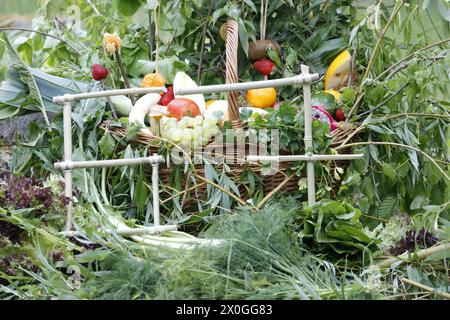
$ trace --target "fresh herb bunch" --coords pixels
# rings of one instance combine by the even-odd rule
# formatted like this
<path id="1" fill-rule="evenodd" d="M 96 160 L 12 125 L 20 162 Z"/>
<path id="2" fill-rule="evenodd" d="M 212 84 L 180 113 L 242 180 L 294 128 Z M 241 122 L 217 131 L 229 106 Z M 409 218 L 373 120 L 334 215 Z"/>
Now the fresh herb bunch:
<path id="1" fill-rule="evenodd" d="M 262 117 L 258 114 L 253 114 L 244 110 L 241 114 L 241 119 L 249 123 L 249 127 L 259 132 L 263 129 L 269 130 L 274 129 L 279 129 L 279 140 L 280 153 L 286 153 L 299 154 L 305 152 L 303 140 L 304 138 L 304 114 L 295 103 L 285 102 L 277 110 L 271 109 L 266 109 L 270 113 L 266 116 Z M 331 143 L 330 126 L 327 124 L 318 120 L 313 120 L 312 123 L 314 146 L 314 152 L 319 153 L 325 153 Z"/>
<path id="2" fill-rule="evenodd" d="M 405 237 L 394 247 L 389 252 L 394 255 L 399 255 L 406 252 L 414 252 L 417 248 L 424 249 L 432 246 L 437 243 L 437 238 L 430 232 L 423 228 L 418 231 L 416 230 L 411 230 L 407 231 Z"/>

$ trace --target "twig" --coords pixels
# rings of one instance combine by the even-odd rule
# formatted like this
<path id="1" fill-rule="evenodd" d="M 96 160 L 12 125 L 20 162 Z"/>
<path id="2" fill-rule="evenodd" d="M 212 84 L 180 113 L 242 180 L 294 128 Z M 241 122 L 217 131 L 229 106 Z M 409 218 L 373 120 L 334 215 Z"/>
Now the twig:
<path id="1" fill-rule="evenodd" d="M 350 61 L 350 68 L 348 76 L 347 85 L 347 87 L 351 87 L 353 80 L 353 73 L 356 60 L 356 50 L 353 50 L 352 55 Z"/>
<path id="2" fill-rule="evenodd" d="M 434 22 L 429 13 L 428 7 L 426 10 L 425 10 L 428 17 L 430 21 L 430 22 L 433 26 L 433 27 L 437 34 L 439 38 L 440 39 L 442 40 L 443 39 L 438 30 L 435 24 L 434 23 Z"/>
<path id="3" fill-rule="evenodd" d="M 361 93 L 364 80 L 368 77 L 370 71 L 373 65 L 376 55 L 381 44 L 381 42 L 385 35 L 388 29 L 392 23 L 405 2 L 405 0 L 401 0 L 399 6 L 395 9 L 379 36 L 376 43 L 364 74 L 361 80 L 361 84 L 359 90 Z"/>
<path id="4" fill-rule="evenodd" d="M 183 194 L 200 187 L 206 184 L 207 183 L 199 183 L 187 189 L 180 191 L 174 190 L 178 192 L 177 193 L 162 201 L 161 200 L 161 204 L 163 204 Z"/>
<path id="5" fill-rule="evenodd" d="M 200 83 L 202 67 L 204 55 L 205 42 L 206 34 L 208 26 L 209 21 L 208 18 L 207 18 L 204 24 L 202 32 L 201 48 L 200 51 L 199 62 L 197 70 L 197 83 Z M 211 1 L 211 5 L 209 7 L 208 16 L 209 18 L 211 10 L 212 9 L 213 1 Z"/>
<path id="6" fill-rule="evenodd" d="M 92 8 L 96 14 L 97 16 L 101 16 L 101 14 L 98 10 L 96 6 L 93 4 L 91 0 L 86 0 L 86 1 Z"/>
<path id="7" fill-rule="evenodd" d="M 410 81 L 409 81 L 406 83 L 400 88 L 392 95 L 387 98 L 379 104 L 371 109 L 368 110 L 354 117 L 356 118 L 353 119 L 358 119 L 365 115 L 370 113 L 376 110 L 381 107 L 389 101 L 395 97 L 405 88 L 410 84 Z"/>
<path id="8" fill-rule="evenodd" d="M 154 136 L 153 138 L 170 144 L 174 146 L 174 147 L 182 152 L 186 160 L 188 161 L 192 171 L 193 176 L 201 180 L 206 183 L 211 185 L 215 187 L 224 193 L 225 193 L 234 199 L 239 203 L 244 206 L 248 205 L 247 204 L 246 202 L 238 197 L 233 193 L 229 191 L 212 181 L 198 174 L 196 169 L 189 155 L 180 146 L 176 144 L 171 141 L 158 136 Z"/>
<path id="9" fill-rule="evenodd" d="M 352 143 L 344 145 L 341 145 L 335 148 L 335 150 L 343 149 L 343 148 L 361 145 L 387 145 L 401 147 L 413 150 L 420 153 L 421 154 L 428 158 L 438 169 L 445 178 L 450 182 L 450 178 L 446 173 L 437 163 L 433 158 L 426 153 L 419 149 L 414 147 L 398 143 L 389 142 L 369 141 L 367 142 L 360 142 Z"/>
<path id="10" fill-rule="evenodd" d="M 264 17 L 263 32 L 263 36 L 264 38 L 263 41 L 266 37 L 267 21 L 267 15 L 268 5 L 269 1 L 267 0 L 265 0 Z"/>
<path id="11" fill-rule="evenodd" d="M 205 182 L 206 183 L 211 185 L 218 189 L 224 193 L 225 193 L 234 199 L 239 203 L 244 206 L 248 205 L 247 204 L 244 200 L 241 199 L 231 192 L 227 190 L 219 185 L 208 179 L 203 177 L 200 175 L 196 173 L 195 172 L 194 176 L 199 179 Z"/>
<path id="12" fill-rule="evenodd" d="M 156 10 L 161 8 L 156 8 L 158 9 L 154 9 L 153 13 L 154 15 L 155 33 L 155 42 L 156 46 L 155 59 L 155 72 L 158 73 L 159 73 L 159 68 L 158 64 L 159 60 L 159 26 L 157 12 Z"/>
<path id="13" fill-rule="evenodd" d="M 348 118 L 351 118 L 351 115 L 355 112 L 356 112 L 357 109 L 359 105 L 363 98 L 364 98 L 365 94 L 364 92 L 361 92 L 358 96 L 354 104 L 349 112 L 349 114 Z"/>
<path id="14" fill-rule="evenodd" d="M 450 115 L 440 115 L 436 114 L 420 113 L 399 113 L 401 114 L 390 115 L 392 116 L 387 116 L 383 118 L 376 122 L 380 122 L 393 119 L 394 118 L 402 116 L 413 116 L 422 117 L 441 118 L 445 118 L 449 119 L 450 117 Z"/>
<path id="15" fill-rule="evenodd" d="M 259 210 L 271 197 L 285 186 L 294 176 L 294 174 L 292 174 L 289 176 L 284 180 L 275 188 L 269 193 L 257 204 L 256 209 L 257 210 Z"/>
<path id="16" fill-rule="evenodd" d="M 115 54 L 116 60 L 119 66 L 119 69 L 123 79 L 125 88 L 130 88 L 130 85 L 129 80 L 126 74 L 126 71 L 122 62 L 121 58 L 118 47 L 115 52 Z M 130 94 L 130 98 L 133 104 L 134 105 L 136 101 L 135 96 L 132 94 Z"/>
<path id="17" fill-rule="evenodd" d="M 398 61 L 384 71 L 373 80 L 376 81 L 377 81 L 387 73 L 412 57 L 418 53 L 425 51 L 436 46 L 438 46 L 445 43 L 450 41 L 450 37 L 446 39 L 441 41 L 436 42 L 418 50 L 419 51 L 414 52 L 410 54 L 404 58 Z"/>
<path id="18" fill-rule="evenodd" d="M 406 116 L 404 117 L 412 116 L 421 117 L 440 118 L 449 119 L 450 115 L 440 115 L 436 114 L 420 113 L 402 113 L 393 115 L 390 116 L 386 116 L 382 118 L 378 119 L 373 122 L 369 122 L 364 124 L 362 124 L 351 133 L 340 145 L 344 145 L 349 141 L 358 133 L 363 130 L 367 127 L 367 125 L 376 123 L 383 122 L 399 117 L 401 117 Z"/>
<path id="19" fill-rule="evenodd" d="M 153 55 L 154 37 L 154 25 L 152 22 L 152 12 L 153 11 L 149 10 L 148 19 L 149 17 L 149 29 L 148 42 L 150 53 L 150 60 L 152 63 L 153 59 Z"/>
<path id="20" fill-rule="evenodd" d="M 407 278 L 402 278 L 401 281 L 405 283 L 416 287 L 422 289 L 431 293 L 433 293 L 446 299 L 450 299 L 450 294 L 445 292 L 440 291 L 436 289 L 417 282 Z"/>
<path id="21" fill-rule="evenodd" d="M 81 55 L 81 52 L 72 45 L 66 41 L 56 36 L 43 32 L 36 30 L 28 29 L 24 28 L 2 27 L 4 28 L 0 28 L 0 32 L 5 31 L 21 31 L 37 33 L 42 35 L 56 39 L 65 44 L 71 48 L 79 55 Z"/>

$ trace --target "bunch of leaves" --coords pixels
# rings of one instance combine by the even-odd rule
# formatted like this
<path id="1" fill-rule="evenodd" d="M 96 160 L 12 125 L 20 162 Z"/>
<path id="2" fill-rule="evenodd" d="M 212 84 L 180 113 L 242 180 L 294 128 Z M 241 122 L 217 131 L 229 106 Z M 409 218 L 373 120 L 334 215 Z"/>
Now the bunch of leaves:
<path id="1" fill-rule="evenodd" d="M 19 274 L 23 274 L 22 269 L 31 270 L 35 272 L 40 272 L 39 268 L 35 265 L 27 254 L 22 250 L 20 245 L 14 243 L 7 237 L 0 235 L 0 285 L 5 285 L 9 283 L 4 277 L 14 277 Z"/>
<path id="2" fill-rule="evenodd" d="M 437 240 L 436 236 L 432 233 L 428 231 L 423 228 L 419 230 L 408 230 L 405 235 L 403 239 L 398 242 L 390 251 L 392 255 L 399 255 L 405 252 L 413 252 L 419 249 L 424 249 L 432 246 L 436 244 Z"/>
<path id="3" fill-rule="evenodd" d="M 304 114 L 299 108 L 297 104 L 290 102 L 283 102 L 278 109 L 267 109 L 270 113 L 263 117 L 258 114 L 252 115 L 252 112 L 244 109 L 241 113 L 241 119 L 248 122 L 251 129 L 255 129 L 261 140 L 262 141 L 270 141 L 270 130 L 278 130 L 279 138 L 279 146 L 280 152 L 287 152 L 293 154 L 304 154 L 306 151 L 303 144 L 304 134 Z M 331 142 L 330 128 L 328 124 L 317 120 L 312 121 L 314 147 L 313 148 L 314 152 L 319 153 L 326 152 Z M 265 132 L 267 136 L 260 136 Z"/>
<path id="4" fill-rule="evenodd" d="M 402 214 L 394 215 L 384 224 L 381 224 L 374 229 L 372 233 L 376 238 L 380 240 L 379 248 L 385 253 L 388 253 L 392 247 L 396 245 L 403 237 L 410 227 L 411 220 L 408 215 Z"/>
<path id="5" fill-rule="evenodd" d="M 61 192 L 56 195 L 50 186 L 44 186 L 44 181 L 36 178 L 18 177 L 9 174 L 6 185 L 0 187 L 0 206 L 8 210 L 16 210 L 29 208 L 33 208 L 36 215 L 41 215 L 47 212 L 61 212 L 70 200 L 62 194 L 62 188 L 53 188 Z"/>
<path id="6" fill-rule="evenodd" d="M 398 1 L 394 7 L 386 6 L 382 1 L 371 8 L 368 20 L 364 20 L 352 31 L 349 42 L 357 51 L 357 73 L 362 74 L 358 88 L 348 89 L 353 91 L 355 98 L 347 110 L 353 110 L 350 121 L 357 123 L 356 132 L 348 137 L 337 150 L 353 147 L 353 152 L 364 152 L 364 158 L 351 163 L 341 188 L 341 196 L 350 195 L 363 212 L 387 220 L 391 216 L 404 211 L 411 215 L 423 212 L 448 219 L 448 215 L 442 206 L 449 200 L 448 151 L 448 124 L 450 120 L 448 110 L 448 81 L 442 81 L 448 77 L 448 40 L 442 37 L 442 31 L 448 30 L 448 25 L 445 21 L 442 12 L 431 9 L 437 2 L 428 2 L 422 6 L 419 2 L 413 2 L 407 6 L 405 1 Z M 379 19 L 380 24 L 376 29 L 370 17 Z"/>
<path id="7" fill-rule="evenodd" d="M 11 43 L 9 37 L 2 33 L 0 39 L 0 45 L 6 48 L 5 60 L 9 62 L 9 66 L 5 81 L 0 82 L 0 120 L 4 120 L 14 116 L 29 112 L 41 112 L 48 126 L 50 126 L 47 113 L 60 111 L 60 108 L 52 102 L 52 97 L 66 93 L 74 93 L 88 90 L 88 84 L 80 81 L 75 81 L 70 78 L 65 78 L 51 75 L 35 68 L 33 68 L 24 62 L 17 50 Z"/>
<path id="8" fill-rule="evenodd" d="M 370 254 L 378 249 L 377 245 L 378 241 L 370 236 L 364 229 L 364 227 L 360 221 L 361 211 L 354 207 L 345 200 L 340 202 L 327 199 L 323 199 L 311 207 L 303 209 L 300 216 L 301 226 L 299 235 L 306 243 L 310 242 L 313 248 L 321 252 L 334 252 L 341 255 L 346 254 L 352 255 L 358 253 L 365 253 Z"/>
<path id="9" fill-rule="evenodd" d="M 21 244 L 15 244 L 8 240 L 0 251 L 0 257 L 14 267 L 14 274 L 0 273 L 0 297 L 8 299 L 46 299 L 57 297 L 64 299 L 76 299 L 74 292 L 87 277 L 93 276 L 94 272 L 98 271 L 98 263 L 104 259 L 112 252 L 120 250 L 125 251 L 127 247 L 125 240 L 116 234 L 106 238 L 104 231 L 96 230 L 100 224 L 105 222 L 95 209 L 89 210 L 91 205 L 78 203 L 74 207 L 73 215 L 75 227 L 78 231 L 78 235 L 68 238 L 59 234 L 62 227 L 60 217 L 57 221 L 46 219 L 42 216 L 38 217 L 32 217 L 22 210 L 5 217 L 5 220 L 15 225 L 28 235 L 22 239 Z M 105 224 L 108 229 L 112 227 Z"/>

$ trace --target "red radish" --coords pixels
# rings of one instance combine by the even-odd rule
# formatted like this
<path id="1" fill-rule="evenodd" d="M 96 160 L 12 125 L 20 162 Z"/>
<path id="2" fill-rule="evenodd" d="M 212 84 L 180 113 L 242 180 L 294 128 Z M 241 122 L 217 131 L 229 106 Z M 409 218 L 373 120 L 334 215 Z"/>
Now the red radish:
<path id="1" fill-rule="evenodd" d="M 94 80 L 99 81 L 105 79 L 108 75 L 108 69 L 107 69 L 103 66 L 99 64 L 93 64 L 91 68 L 91 73 Z"/>
<path id="2" fill-rule="evenodd" d="M 194 117 L 198 115 L 202 115 L 197 104 L 191 100 L 190 99 L 182 98 L 177 98 L 173 100 L 167 105 L 168 116 L 174 118 L 175 118 L 179 121 L 182 117 L 187 116 L 189 116 Z"/>
<path id="3" fill-rule="evenodd" d="M 253 68 L 261 74 L 265 76 L 266 76 L 270 75 L 272 71 L 275 66 L 273 62 L 269 59 L 264 59 L 257 61 L 253 64 Z"/>
<path id="4" fill-rule="evenodd" d="M 335 119 L 338 121 L 344 121 L 346 118 L 343 110 L 341 109 L 337 109 L 335 113 Z"/>
<path id="5" fill-rule="evenodd" d="M 160 98 L 159 104 L 163 106 L 167 106 L 171 101 L 175 99 L 174 93 L 173 91 L 173 87 L 171 86 L 169 87 L 168 87 L 166 92 L 161 95 L 161 100 Z"/>

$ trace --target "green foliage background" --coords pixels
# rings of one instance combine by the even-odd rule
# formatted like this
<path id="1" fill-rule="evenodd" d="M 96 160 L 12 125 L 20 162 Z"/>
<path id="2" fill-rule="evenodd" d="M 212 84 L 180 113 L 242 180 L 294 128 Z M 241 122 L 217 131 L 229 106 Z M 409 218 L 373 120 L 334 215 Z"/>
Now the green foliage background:
<path id="1" fill-rule="evenodd" d="M 343 199 L 356 208 L 361 221 L 350 223 L 370 229 L 400 213 L 407 213 L 415 229 L 425 228 L 436 232 L 443 243 L 450 239 L 449 216 L 450 185 L 449 154 L 450 137 L 449 120 L 449 4 L 443 1 L 323 1 L 270 0 L 267 36 L 281 44 L 283 51 L 282 66 L 273 77 L 283 77 L 297 74 L 301 63 L 311 66 L 312 70 L 322 74 L 335 55 L 343 49 L 352 49 L 356 54 L 356 81 L 352 87 L 343 90 L 343 100 L 338 106 L 351 115 L 347 121 L 356 127 L 358 134 L 336 147 L 366 154 L 362 160 L 352 162 L 343 175 L 317 167 L 324 178 L 318 186 L 318 196 Z M 143 75 L 154 70 L 156 41 L 160 52 L 159 69 L 170 82 L 177 70 L 185 70 L 202 84 L 224 83 L 224 42 L 218 35 L 221 24 L 231 17 L 237 19 L 240 26 L 239 76 L 241 80 L 259 79 L 245 53 L 249 41 L 259 38 L 259 1 L 181 0 L 161 1 L 161 5 L 154 9 L 155 1 L 125 1 L 85 0 L 41 0 L 38 14 L 31 27 L 43 33 L 6 31 L 0 39 L 0 79 L 8 79 L 0 85 L 0 120 L 31 112 L 57 112 L 50 122 L 31 125 L 29 136 L 16 141 L 11 167 L 15 174 L 43 177 L 55 172 L 52 164 L 62 158 L 61 115 L 57 106 L 51 103 L 51 97 L 65 90 L 100 90 L 91 83 L 90 65 L 99 62 L 107 66 L 112 75 L 105 83 L 110 88 L 123 86 L 118 67 L 101 47 L 103 32 L 117 32 L 123 40 L 121 51 L 125 67 L 133 85 L 138 86 Z M 147 199 L 146 170 L 138 167 L 102 170 L 79 170 L 74 182 L 83 195 L 77 218 L 89 236 L 98 236 L 108 250 L 126 252 L 128 256 L 105 261 L 105 269 L 116 263 L 120 276 L 127 279 L 128 273 L 119 265 L 130 262 L 129 256 L 147 257 L 139 248 L 130 248 L 103 234 L 97 235 L 90 224 L 103 219 L 94 214 L 101 204 L 109 208 L 111 204 L 126 217 L 148 223 L 153 204 Z M 74 110 L 74 160 L 140 156 L 147 151 L 98 129 L 101 121 L 112 116 L 102 100 L 78 103 Z M 235 204 L 215 188 L 210 188 L 207 201 L 187 210 L 183 205 L 183 197 L 177 196 L 163 208 L 165 219 L 187 225 L 198 224 L 208 227 L 217 215 L 235 211 Z M 392 270 L 392 280 L 404 276 L 444 289 L 447 257 L 432 257 L 430 264 Z M 70 247 L 69 243 L 57 244 L 46 234 L 39 233 L 39 226 L 19 217 L 14 221 L 33 234 L 33 243 L 27 250 L 34 253 L 41 266 L 47 267 L 43 259 L 55 247 Z M 53 286 L 46 284 L 44 296 L 74 294 L 63 287 L 64 276 L 50 268 L 44 268 Z M 226 167 L 218 169 L 207 168 L 207 176 L 228 190 L 234 191 L 237 187 L 230 181 Z M 79 265 L 85 278 L 90 277 L 104 259 L 104 252 L 88 253 L 89 266 Z M 299 88 L 286 88 L 279 91 L 280 99 L 296 103 L 302 100 Z M 259 274 L 250 285 L 237 282 L 236 291 L 257 287 L 266 290 L 264 277 Z M 375 286 L 379 292 L 395 295 L 400 289 L 396 279 L 384 286 Z M 288 261 L 289 275 L 297 281 L 307 270 L 295 275 L 293 263 Z M 138 276 L 152 267 L 137 264 L 132 271 Z M 160 31 L 158 37 L 150 31 L 155 15 Z M 197 297 L 216 289 L 200 290 L 199 295 L 181 292 L 179 296 Z M 336 297 L 335 281 L 332 285 L 319 287 Z M 304 190 L 299 190 L 294 200 L 298 204 L 305 200 Z M 330 183 L 333 179 L 342 181 L 339 190 L 331 190 Z M 23 298 L 31 293 L 25 289 L 12 294 Z M 66 251 L 68 261 L 76 264 L 77 257 Z M 349 285 L 357 292 L 361 287 L 357 279 Z M 267 226 L 275 218 L 266 211 Z M 241 218 L 251 226 L 254 221 L 246 215 Z M 301 296 L 301 290 L 293 291 L 286 291 L 293 296 Z M 222 265 L 207 270 L 225 272 Z M 174 180 L 175 189 L 181 190 L 180 180 Z M 129 292 L 123 292 L 131 298 L 143 297 Z M 67 12 L 72 4 L 81 10 Z M 321 226 L 314 215 L 310 223 Z M 362 272 L 368 284 L 369 270 Z M 276 283 L 281 292 L 286 282 Z M 163 284 L 178 285 L 169 281 L 163 277 Z M 177 168 L 173 174 L 182 174 L 183 168 Z M 318 93 L 323 86 L 319 83 L 314 88 Z M 186 272 L 177 281 L 186 281 Z M 346 263 L 342 274 L 348 276 Z M 63 40 L 59 41 L 44 34 L 49 34 Z M 42 282 L 34 273 L 32 279 Z M 149 278 L 147 284 L 158 283 Z M 262 196 L 256 192 L 255 201 Z M 250 174 L 246 179 L 256 179 Z"/>

